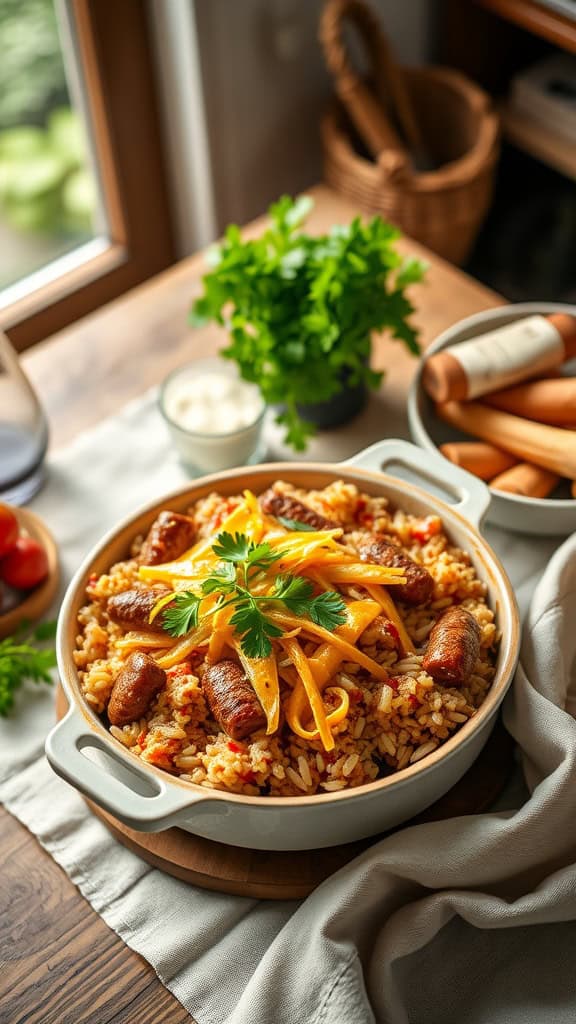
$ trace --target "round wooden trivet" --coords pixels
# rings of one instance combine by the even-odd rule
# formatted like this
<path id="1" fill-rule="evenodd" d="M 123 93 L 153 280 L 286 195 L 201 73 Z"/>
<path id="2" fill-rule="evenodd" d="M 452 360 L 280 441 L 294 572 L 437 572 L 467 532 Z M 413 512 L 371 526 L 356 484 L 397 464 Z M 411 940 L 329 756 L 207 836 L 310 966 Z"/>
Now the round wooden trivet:
<path id="1" fill-rule="evenodd" d="M 319 850 L 288 852 L 270 852 L 234 847 L 208 840 L 174 827 L 154 834 L 138 832 L 124 825 L 92 802 L 87 801 L 92 811 L 101 819 L 120 842 L 149 863 L 163 871 L 187 882 L 207 889 L 257 898 L 286 900 L 303 898 L 328 877 L 370 846 L 381 839 L 382 835 L 341 846 Z M 501 792 L 510 775 L 513 764 L 513 741 L 498 719 L 495 729 L 479 757 L 463 778 L 435 804 L 398 828 L 456 816 L 481 812 L 489 807 Z M 59 686 L 57 697 L 57 718 L 62 718 L 67 709 L 66 697 Z"/>
<path id="2" fill-rule="evenodd" d="M 22 533 L 40 542 L 45 549 L 48 560 L 48 573 L 44 581 L 28 592 L 23 592 L 22 600 L 0 616 L 0 639 L 9 636 L 16 631 L 21 623 L 34 623 L 39 619 L 51 604 L 57 592 L 60 577 L 57 545 L 52 535 L 41 519 L 29 510 L 24 508 L 14 508 Z"/>

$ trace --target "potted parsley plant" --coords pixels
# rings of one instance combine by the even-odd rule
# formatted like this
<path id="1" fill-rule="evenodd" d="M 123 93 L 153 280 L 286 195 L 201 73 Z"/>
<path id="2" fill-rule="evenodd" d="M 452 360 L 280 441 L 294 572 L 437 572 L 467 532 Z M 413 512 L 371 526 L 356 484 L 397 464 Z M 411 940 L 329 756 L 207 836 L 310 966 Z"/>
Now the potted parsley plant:
<path id="1" fill-rule="evenodd" d="M 350 418 L 362 409 L 368 388 L 378 388 L 383 375 L 370 369 L 371 332 L 387 330 L 416 356 L 420 353 L 415 330 L 407 320 L 414 309 L 406 294 L 407 286 L 421 280 L 426 266 L 415 258 L 404 259 L 394 246 L 401 232 L 377 216 L 366 223 L 356 217 L 350 224 L 334 226 L 325 236 L 310 236 L 301 229 L 314 201 L 305 195 L 296 200 L 285 195 L 269 209 L 270 227 L 257 239 L 244 240 L 237 225 L 228 226 L 223 243 L 210 251 L 208 258 L 211 268 L 203 278 L 203 294 L 193 304 L 189 322 L 196 327 L 213 320 L 227 328 L 230 340 L 222 355 L 237 362 L 242 378 L 258 385 L 266 403 L 278 407 L 277 422 L 286 427 L 285 442 L 301 452 L 317 426 L 333 426 Z"/>

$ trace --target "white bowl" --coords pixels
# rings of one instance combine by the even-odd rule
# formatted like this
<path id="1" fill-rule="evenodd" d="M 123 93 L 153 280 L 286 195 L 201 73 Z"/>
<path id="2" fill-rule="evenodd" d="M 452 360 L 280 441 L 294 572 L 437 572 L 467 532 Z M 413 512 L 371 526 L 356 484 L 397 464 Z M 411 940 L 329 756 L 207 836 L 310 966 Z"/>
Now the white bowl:
<path id="1" fill-rule="evenodd" d="M 576 530 L 576 500 L 570 497 L 567 484 L 563 482 L 551 498 L 529 498 L 492 490 L 492 499 L 487 517 L 490 522 L 515 532 L 553 536 L 564 536 Z M 426 351 L 427 356 L 530 315 L 560 312 L 576 315 L 576 306 L 556 303 L 519 303 L 487 310 L 462 320 L 442 333 Z M 469 436 L 446 424 L 436 416 L 433 402 L 422 387 L 422 362 L 410 390 L 408 401 L 408 415 L 412 439 L 423 447 L 437 452 L 440 444 L 453 441 L 470 440 Z"/>
<path id="2" fill-rule="evenodd" d="M 459 468 L 404 441 L 384 441 L 339 465 L 278 463 L 231 471 L 205 478 L 160 499 L 118 525 L 92 550 L 69 586 L 60 614 L 57 642 L 59 673 L 71 710 L 51 732 L 45 751 L 56 772 L 129 827 L 144 831 L 157 831 L 175 825 L 198 835 L 232 845 L 269 850 L 309 849 L 341 844 L 378 833 L 415 815 L 449 790 L 469 768 L 487 740 L 515 670 L 519 644 L 519 620 L 513 591 L 503 568 L 478 529 L 491 497 L 484 484 Z M 85 702 L 73 658 L 78 618 L 89 574 L 102 572 L 125 555 L 134 536 L 147 530 L 161 508 L 181 510 L 213 490 L 232 495 L 248 487 L 258 494 L 265 490 L 279 477 L 303 488 L 320 488 L 340 478 L 372 494 L 386 496 L 397 506 L 417 515 L 440 515 L 453 542 L 469 553 L 476 571 L 487 586 L 489 605 L 496 611 L 501 637 L 495 679 L 482 705 L 463 727 L 429 756 L 403 770 L 366 785 L 328 794 L 297 797 L 246 796 L 202 787 L 174 777 L 130 754 Z M 88 758 L 89 749 L 107 757 L 104 765 Z M 404 482 L 407 475 L 422 486 Z"/>

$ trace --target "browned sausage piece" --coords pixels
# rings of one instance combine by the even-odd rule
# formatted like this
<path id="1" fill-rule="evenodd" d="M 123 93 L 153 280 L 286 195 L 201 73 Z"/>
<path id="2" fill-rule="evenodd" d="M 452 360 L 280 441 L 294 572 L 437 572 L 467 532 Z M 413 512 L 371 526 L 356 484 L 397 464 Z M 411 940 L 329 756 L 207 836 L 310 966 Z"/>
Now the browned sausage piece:
<path id="1" fill-rule="evenodd" d="M 169 594 L 170 590 L 166 588 L 160 589 L 144 588 L 140 589 L 131 589 L 112 596 L 108 599 L 107 606 L 108 615 L 112 620 L 126 629 L 131 630 L 143 629 L 148 631 L 160 633 L 164 632 L 162 624 L 163 610 L 156 616 L 152 623 L 149 623 L 149 615 L 160 598 Z"/>
<path id="2" fill-rule="evenodd" d="M 394 592 L 398 594 L 399 599 L 410 604 L 422 604 L 430 600 L 435 582 L 426 568 L 416 563 L 397 546 L 389 543 L 375 534 L 372 534 L 358 544 L 358 550 L 362 561 L 390 567 L 400 568 L 404 570 L 406 575 L 406 583 L 394 587 Z"/>
<path id="3" fill-rule="evenodd" d="M 109 721 L 112 725 L 121 726 L 137 721 L 145 715 L 154 697 L 166 684 L 166 672 L 148 655 L 137 652 L 128 657 L 125 667 L 121 670 L 114 683 L 107 709 Z"/>
<path id="4" fill-rule="evenodd" d="M 316 512 L 297 499 L 285 494 L 280 494 L 272 490 L 268 490 L 261 495 L 259 500 L 263 511 L 278 518 L 281 517 L 303 523 L 317 530 L 337 529 L 339 524 Z"/>
<path id="5" fill-rule="evenodd" d="M 196 531 L 193 520 L 186 516 L 170 511 L 162 510 L 151 527 L 142 547 L 139 558 L 144 565 L 154 565 L 161 564 L 175 560 L 193 545 Z"/>
<path id="6" fill-rule="evenodd" d="M 480 628 L 474 616 L 464 608 L 457 606 L 448 609 L 436 623 L 431 631 L 426 652 L 423 661 L 423 669 L 437 681 L 450 684 L 461 684 L 466 682 L 473 671 L 480 647 Z"/>
<path id="7" fill-rule="evenodd" d="M 266 725 L 266 717 L 253 689 L 240 666 L 232 660 L 223 660 L 211 666 L 204 675 L 202 682 L 204 692 L 211 711 L 223 730 L 234 740 L 241 739 Z"/>

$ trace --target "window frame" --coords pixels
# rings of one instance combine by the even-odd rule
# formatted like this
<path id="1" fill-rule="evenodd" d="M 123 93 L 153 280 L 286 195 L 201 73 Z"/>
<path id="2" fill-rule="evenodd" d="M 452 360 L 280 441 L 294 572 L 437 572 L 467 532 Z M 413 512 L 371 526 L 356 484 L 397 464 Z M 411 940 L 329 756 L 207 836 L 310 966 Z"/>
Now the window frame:
<path id="1" fill-rule="evenodd" d="M 16 349 L 20 351 L 50 335 L 169 266 L 177 257 L 163 156 L 163 142 L 148 18 L 148 5 L 140 0 L 119 0 L 115 3 L 104 3 L 100 0 L 68 0 L 67 7 L 83 80 L 96 165 L 106 213 L 108 243 L 102 251 L 13 302 L 0 312 L 0 324 Z M 63 258 L 70 264 L 70 255 Z"/>

